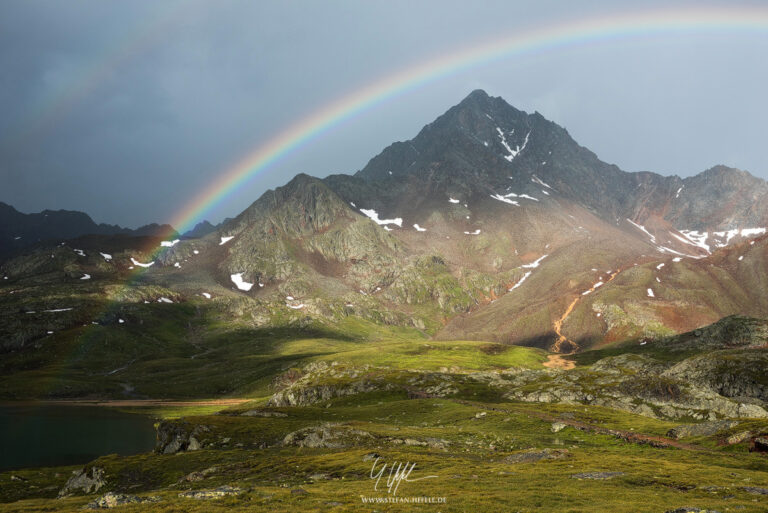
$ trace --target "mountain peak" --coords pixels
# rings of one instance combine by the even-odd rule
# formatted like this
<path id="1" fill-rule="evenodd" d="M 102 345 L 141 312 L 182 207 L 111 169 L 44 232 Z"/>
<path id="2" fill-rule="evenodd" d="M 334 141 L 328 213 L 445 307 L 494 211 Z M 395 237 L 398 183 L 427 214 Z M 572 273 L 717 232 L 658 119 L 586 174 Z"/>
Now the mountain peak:
<path id="1" fill-rule="evenodd" d="M 485 90 L 481 89 L 475 89 L 467 95 L 464 101 L 471 100 L 477 101 L 478 100 L 483 100 L 487 101 L 491 98 L 486 92 Z"/>

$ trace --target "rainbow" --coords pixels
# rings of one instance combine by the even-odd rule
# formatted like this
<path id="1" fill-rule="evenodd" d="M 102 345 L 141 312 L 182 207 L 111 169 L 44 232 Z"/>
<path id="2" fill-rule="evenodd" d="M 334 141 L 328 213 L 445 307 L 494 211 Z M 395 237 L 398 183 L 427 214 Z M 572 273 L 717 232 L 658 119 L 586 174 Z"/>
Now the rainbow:
<path id="1" fill-rule="evenodd" d="M 306 145 L 334 127 L 397 96 L 448 76 L 502 59 L 558 49 L 563 47 L 618 40 L 624 38 L 651 37 L 656 35 L 737 32 L 768 33 L 768 8 L 747 7 L 709 8 L 696 7 L 684 9 L 657 9 L 579 19 L 530 29 L 513 35 L 496 39 L 416 65 L 387 76 L 347 95 L 305 117 L 256 148 L 219 176 L 217 180 L 187 203 L 169 222 L 181 233 L 187 231 L 208 212 L 220 204 L 234 191 L 284 157 Z M 126 290 L 139 281 L 145 269 L 137 266 L 121 289 Z M 78 342 L 80 347 L 96 342 L 89 329 Z M 166 248 L 161 246 L 150 253 L 153 260 Z M 114 299 L 106 309 L 119 307 L 119 299 Z"/>
<path id="2" fill-rule="evenodd" d="M 309 143 L 336 126 L 390 99 L 445 77 L 498 60 L 575 45 L 659 35 L 744 31 L 762 33 L 768 32 L 768 8 L 752 7 L 694 7 L 682 9 L 656 9 L 571 20 L 556 24 L 534 28 L 454 52 L 430 61 L 420 63 L 385 77 L 347 95 L 305 117 L 256 148 L 219 176 L 216 181 L 197 195 L 178 212 L 170 222 L 181 233 L 190 229 L 211 210 L 220 204 L 233 192 L 286 156 Z"/>

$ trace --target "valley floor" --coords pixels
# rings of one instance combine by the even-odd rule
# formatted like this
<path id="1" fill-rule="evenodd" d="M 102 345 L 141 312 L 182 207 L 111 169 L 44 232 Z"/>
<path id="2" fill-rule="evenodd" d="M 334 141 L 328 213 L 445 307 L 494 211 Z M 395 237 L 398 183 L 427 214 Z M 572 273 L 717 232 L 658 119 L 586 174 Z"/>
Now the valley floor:
<path id="1" fill-rule="evenodd" d="M 0 511 L 79 511 L 110 490 L 125 494 L 112 500 L 150 498 L 158 502 L 121 505 L 119 511 L 385 511 L 658 512 L 674 511 L 684 507 L 723 511 L 765 512 L 768 489 L 768 460 L 761 454 L 745 452 L 744 447 L 718 445 L 717 437 L 696 437 L 679 442 L 664 435 L 674 424 L 596 407 L 521 404 L 439 399 L 404 399 L 379 394 L 337 401 L 327 406 L 276 408 L 243 404 L 212 416 L 190 417 L 168 424 L 198 433 L 202 448 L 167 454 L 101 457 L 87 465 L 85 482 L 99 488 L 88 492 L 70 485 L 70 497 L 56 498 L 78 467 L 21 470 L 0 474 Z M 389 472 L 393 465 L 408 477 L 396 481 Z"/>

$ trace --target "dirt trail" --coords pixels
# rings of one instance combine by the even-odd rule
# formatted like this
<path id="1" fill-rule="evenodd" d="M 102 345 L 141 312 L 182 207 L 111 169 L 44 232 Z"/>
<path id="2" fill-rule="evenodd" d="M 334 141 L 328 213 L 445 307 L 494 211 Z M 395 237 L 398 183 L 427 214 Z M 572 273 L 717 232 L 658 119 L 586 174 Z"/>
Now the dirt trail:
<path id="1" fill-rule="evenodd" d="M 558 338 L 552 348 L 552 352 L 561 354 L 563 345 L 567 343 L 573 348 L 568 354 L 572 354 L 580 348 L 573 340 L 567 338 L 562 332 L 562 327 L 565 321 L 572 312 L 577 303 L 587 294 L 583 293 L 577 296 L 569 305 L 561 317 L 554 322 L 553 326 Z M 572 361 L 570 367 L 563 367 L 556 362 L 560 361 L 551 357 L 556 355 L 552 355 L 547 363 L 551 363 L 550 365 L 544 364 L 545 366 L 563 368 L 573 368 Z M 610 282 L 623 270 L 621 268 L 610 275 L 608 279 L 599 286 L 601 286 Z M 589 290 L 590 293 L 596 290 L 598 286 L 592 286 Z M 566 359 L 562 361 L 568 362 Z"/>

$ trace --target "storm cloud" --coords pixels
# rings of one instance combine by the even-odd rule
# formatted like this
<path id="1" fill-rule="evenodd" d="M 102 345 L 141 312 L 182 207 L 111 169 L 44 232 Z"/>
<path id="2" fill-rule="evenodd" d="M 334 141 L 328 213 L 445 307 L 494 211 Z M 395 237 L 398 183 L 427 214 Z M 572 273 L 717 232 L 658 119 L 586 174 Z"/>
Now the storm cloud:
<path id="1" fill-rule="evenodd" d="M 237 1 L 75 1 L 5 0 L 0 7 L 0 199 L 25 212 L 62 208 L 86 211 L 97 221 L 131 226 L 166 221 L 258 145 L 322 107 L 405 68 L 520 31 L 579 18 L 638 10 L 638 2 L 493 1 L 269 2 Z M 317 176 L 357 170 L 390 142 L 412 138 L 420 128 L 479 87 L 523 110 L 537 112 L 567 128 L 578 142 L 627 171 L 645 170 L 689 176 L 717 164 L 733 165 L 768 179 L 768 166 L 763 151 L 768 102 L 764 91 L 768 70 L 763 64 L 768 48 L 768 30 L 732 31 L 688 31 L 570 45 L 489 62 L 425 84 L 361 113 L 297 149 L 240 188 L 207 216 L 214 222 L 238 213 L 268 188 L 281 185 L 301 171 Z M 669 6 L 671 2 L 644 2 L 642 9 Z M 719 4 L 736 10 L 741 3 L 728 2 Z M 674 2 L 681 6 L 696 6 L 701 2 Z"/>

